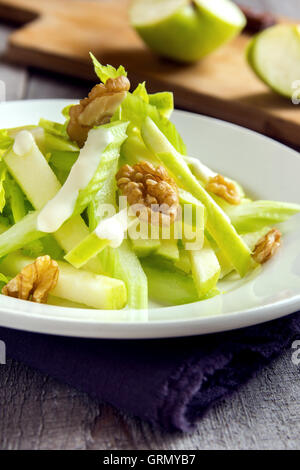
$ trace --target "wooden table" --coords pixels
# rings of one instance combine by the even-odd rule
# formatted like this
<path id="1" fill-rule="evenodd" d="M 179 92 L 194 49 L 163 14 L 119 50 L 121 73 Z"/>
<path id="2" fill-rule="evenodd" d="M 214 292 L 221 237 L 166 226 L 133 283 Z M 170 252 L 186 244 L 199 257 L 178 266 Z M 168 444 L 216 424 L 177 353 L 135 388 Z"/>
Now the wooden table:
<path id="1" fill-rule="evenodd" d="M 292 350 L 289 350 L 270 366 L 257 374 L 251 381 L 232 396 L 220 402 L 211 409 L 198 424 L 194 432 L 188 435 L 176 434 L 170 435 L 153 428 L 146 423 L 130 417 L 75 390 L 14 361 L 0 367 L 0 449 L 190 449 L 295 449 L 300 447 L 300 384 L 299 369 L 291 361 Z M 89 84 L 32 70 L 21 69 L 13 66 L 0 63 L 0 79 L 7 83 L 7 99 L 57 98 L 85 97 Z M 300 19 L 300 0 L 239 0 L 240 4 L 253 5 L 286 15 Z M 0 47 L 4 48 L 5 40 L 12 27 L 0 24 Z"/>

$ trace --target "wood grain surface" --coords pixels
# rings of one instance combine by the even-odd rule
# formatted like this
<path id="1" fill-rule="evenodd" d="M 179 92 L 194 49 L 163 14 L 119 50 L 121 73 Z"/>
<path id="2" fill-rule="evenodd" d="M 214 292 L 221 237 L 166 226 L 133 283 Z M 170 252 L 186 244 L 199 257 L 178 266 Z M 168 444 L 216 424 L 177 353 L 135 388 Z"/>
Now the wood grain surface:
<path id="1" fill-rule="evenodd" d="M 7 365 L 0 365 L 0 449 L 189 449 L 300 449 L 300 369 L 293 364 L 291 358 L 292 350 L 288 349 L 281 357 L 255 376 L 252 380 L 233 395 L 221 401 L 208 411 L 198 423 L 194 432 L 186 435 L 180 434 L 167 434 L 141 421 L 128 416 L 75 390 L 14 361 L 9 361 Z M 85 96 L 90 84 L 77 80 L 70 80 L 58 75 L 42 73 L 38 70 L 21 68 L 0 62 L 0 79 L 5 81 L 7 86 L 7 99 L 46 98 L 67 98 Z M 261 8 L 268 8 L 275 12 L 300 18 L 300 0 L 238 0 L 245 5 L 255 5 Z M 4 49 L 6 38 L 13 28 L 4 24 L 0 24 L 0 48 Z"/>
<path id="2" fill-rule="evenodd" d="M 37 66 L 83 78 L 94 79 L 94 74 L 89 57 L 90 50 L 104 63 L 110 63 L 114 65 L 124 64 L 129 72 L 129 76 L 133 84 L 145 79 L 151 91 L 169 89 L 175 93 L 175 100 L 177 107 L 209 115 L 239 124 L 294 145 L 300 145 L 300 115 L 298 107 L 294 106 L 291 101 L 280 97 L 271 92 L 251 71 L 245 59 L 245 50 L 250 37 L 244 34 L 196 64 L 187 66 L 160 59 L 147 48 L 135 33 L 128 23 L 128 0 L 93 1 L 73 0 L 0 0 L 0 17 L 26 24 L 11 34 L 9 38 L 6 57 L 14 62 Z"/>

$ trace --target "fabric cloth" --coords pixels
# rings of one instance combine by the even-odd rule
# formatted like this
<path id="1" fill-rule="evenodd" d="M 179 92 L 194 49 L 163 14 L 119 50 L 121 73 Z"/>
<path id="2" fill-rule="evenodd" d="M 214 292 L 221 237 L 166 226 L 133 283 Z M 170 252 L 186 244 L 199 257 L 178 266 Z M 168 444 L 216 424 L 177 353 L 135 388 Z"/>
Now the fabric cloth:
<path id="1" fill-rule="evenodd" d="M 252 374 L 281 353 L 300 333 L 300 312 L 281 319 L 252 327 L 220 334 L 171 339 L 147 340 L 115 340 L 81 339 L 39 334 L 0 328 L 0 339 L 6 343 L 7 356 L 22 362 L 36 369 L 129 413 L 158 425 L 169 431 L 179 430 L 188 431 L 192 429 L 194 423 L 212 403 L 228 394 L 250 378 Z"/>

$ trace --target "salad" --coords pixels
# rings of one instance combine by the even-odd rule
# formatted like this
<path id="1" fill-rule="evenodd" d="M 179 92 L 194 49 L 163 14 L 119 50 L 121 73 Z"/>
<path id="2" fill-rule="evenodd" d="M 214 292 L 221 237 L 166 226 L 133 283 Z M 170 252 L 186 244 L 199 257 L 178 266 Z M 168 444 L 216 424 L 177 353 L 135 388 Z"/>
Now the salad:
<path id="1" fill-rule="evenodd" d="M 300 211 L 300 206 L 288 203 L 250 199 L 238 182 L 216 172 L 187 154 L 185 145 L 175 126 L 169 119 L 173 110 L 173 94 L 168 92 L 149 94 L 144 81 L 132 92 L 124 67 L 102 66 L 91 53 L 96 73 L 100 81 L 83 100 L 62 110 L 64 124 L 41 118 L 39 124 L 0 130 L 0 277 L 2 294 L 28 301 L 61 305 L 65 300 L 73 306 L 101 309 L 147 309 L 149 299 L 164 305 L 177 305 L 204 300 L 220 294 L 219 281 L 230 276 L 244 277 L 270 259 L 281 245 L 281 233 L 275 226 Z"/>

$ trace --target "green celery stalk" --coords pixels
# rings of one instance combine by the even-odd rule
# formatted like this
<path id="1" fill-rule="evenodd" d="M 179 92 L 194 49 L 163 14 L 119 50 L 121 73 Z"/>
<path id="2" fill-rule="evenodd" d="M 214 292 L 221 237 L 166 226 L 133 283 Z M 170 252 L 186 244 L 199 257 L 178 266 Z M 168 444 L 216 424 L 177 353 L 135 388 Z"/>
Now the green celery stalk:
<path id="1" fill-rule="evenodd" d="M 56 287 L 51 291 L 51 295 L 99 309 L 119 309 L 124 307 L 126 303 L 126 288 L 122 281 L 82 270 L 77 270 L 71 266 L 64 262 L 58 262 L 59 270 L 59 275 Z M 34 259 L 22 255 L 18 253 L 12 253 L 2 260 L 0 264 L 0 268 L 3 273 L 10 276 L 14 276 L 22 270 L 25 266 L 34 262 Z"/>
<path id="2" fill-rule="evenodd" d="M 12 148 L 4 155 L 4 160 L 10 172 L 19 184 L 28 199 L 37 210 L 41 209 L 49 200 L 53 198 L 61 186 L 54 173 L 35 143 L 32 149 L 26 156 L 22 157 L 15 154 Z M 79 214 L 72 217 L 62 225 L 58 231 L 53 234 L 60 245 L 66 252 L 70 250 L 89 234 L 89 229 Z M 85 268 L 95 272 L 101 272 L 101 263 L 96 259 L 91 261 Z M 29 241 L 35 240 L 44 235 L 36 229 L 35 237 L 33 237 L 33 226 L 30 227 Z M 22 220 L 16 224 L 15 229 L 18 233 L 21 241 L 21 230 L 29 229 L 27 224 L 16 226 L 22 222 Z M 24 231 L 24 238 L 26 239 L 27 235 Z M 14 244 L 9 244 L 11 249 Z"/>
<path id="3" fill-rule="evenodd" d="M 46 233 L 40 232 L 36 230 L 38 211 L 29 214 L 16 224 L 11 227 L 0 235 L 0 257 L 7 255 L 7 254 L 23 247 L 26 245 L 47 235 Z"/>
<path id="4" fill-rule="evenodd" d="M 162 241 L 161 239 L 160 247 L 157 249 L 155 254 L 169 260 L 174 262 L 179 260 L 179 252 L 177 240 L 173 240 L 163 239 Z"/>
<path id="5" fill-rule="evenodd" d="M 254 231 L 257 231 L 268 225 L 274 225 L 285 221 L 300 211 L 300 205 L 282 202 L 257 200 L 259 201 L 248 202 L 241 204 L 238 206 L 232 206 L 228 207 L 229 205 L 224 206 L 224 209 L 238 232 L 243 233 Z"/>
<path id="6" fill-rule="evenodd" d="M 190 258 L 188 252 L 188 251 L 181 247 L 179 249 L 179 256 L 180 254 L 179 260 L 174 263 L 175 267 L 184 272 L 187 274 L 190 274 L 191 272 L 191 265 Z"/>
<path id="7" fill-rule="evenodd" d="M 149 296 L 151 299 L 164 305 L 180 305 L 188 303 L 195 302 L 199 300 L 197 292 L 192 277 L 175 268 L 172 264 L 155 259 L 147 258 L 142 259 L 142 266 L 148 278 Z"/>
<path id="8" fill-rule="evenodd" d="M 128 307 L 136 309 L 146 309 L 148 306 L 148 287 L 147 278 L 143 270 L 139 260 L 133 251 L 128 240 L 124 240 L 121 246 L 116 249 L 109 247 L 105 249 L 108 250 L 108 256 L 110 268 L 113 273 L 113 277 L 124 281 L 127 288 L 128 302 Z"/>
<path id="9" fill-rule="evenodd" d="M 10 206 L 12 213 L 15 224 L 24 218 L 27 212 L 25 205 L 25 199 L 24 195 L 22 191 L 18 185 L 15 180 L 8 175 L 6 175 L 5 181 L 4 186 L 5 184 L 5 190 L 6 196 L 9 201 Z"/>
<path id="10" fill-rule="evenodd" d="M 166 167 L 170 170 L 178 185 L 186 189 L 205 206 L 207 214 L 207 229 L 220 247 L 224 250 L 239 273 L 242 277 L 247 273 L 251 266 L 251 252 L 243 241 L 239 236 L 223 211 L 204 189 L 191 172 L 181 156 L 160 131 L 151 119 L 147 117 L 142 127 L 142 136 L 149 149 L 156 153 Z"/>
<path id="11" fill-rule="evenodd" d="M 95 232 L 92 232 L 86 237 L 77 245 L 67 253 L 64 257 L 66 261 L 67 261 L 76 268 L 80 268 L 93 258 L 109 245 L 109 240 L 101 239 L 97 236 Z"/>

